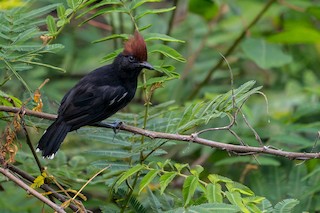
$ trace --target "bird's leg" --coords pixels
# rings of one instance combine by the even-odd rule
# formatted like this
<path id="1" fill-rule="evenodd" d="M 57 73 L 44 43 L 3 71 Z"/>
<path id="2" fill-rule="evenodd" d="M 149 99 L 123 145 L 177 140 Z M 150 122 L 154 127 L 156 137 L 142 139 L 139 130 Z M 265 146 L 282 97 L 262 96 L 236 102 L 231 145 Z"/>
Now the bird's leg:
<path id="1" fill-rule="evenodd" d="M 118 131 L 123 123 L 123 122 L 118 120 L 111 123 L 103 122 L 98 122 L 93 125 L 95 126 L 109 128 L 113 129 L 113 130 L 116 135 L 117 131 L 117 129 Z"/>

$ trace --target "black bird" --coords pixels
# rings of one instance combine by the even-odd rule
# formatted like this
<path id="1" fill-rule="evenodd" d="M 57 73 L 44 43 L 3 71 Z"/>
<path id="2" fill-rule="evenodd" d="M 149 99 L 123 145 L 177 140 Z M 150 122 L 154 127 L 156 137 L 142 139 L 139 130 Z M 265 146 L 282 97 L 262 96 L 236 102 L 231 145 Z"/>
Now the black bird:
<path id="1" fill-rule="evenodd" d="M 76 130 L 85 125 L 91 125 L 109 117 L 127 105 L 133 98 L 136 92 L 138 76 L 143 68 L 151 70 L 154 68 L 147 62 L 147 50 L 145 42 L 142 36 L 136 31 L 133 36 L 125 43 L 123 52 L 114 59 L 113 63 L 99 68 L 84 76 L 73 88 L 69 90 L 63 98 L 60 106 L 58 110 L 58 117 L 48 128 L 43 135 L 40 140 L 37 147 L 37 152 L 41 151 L 44 158 L 53 159 L 60 146 L 68 132 Z"/>

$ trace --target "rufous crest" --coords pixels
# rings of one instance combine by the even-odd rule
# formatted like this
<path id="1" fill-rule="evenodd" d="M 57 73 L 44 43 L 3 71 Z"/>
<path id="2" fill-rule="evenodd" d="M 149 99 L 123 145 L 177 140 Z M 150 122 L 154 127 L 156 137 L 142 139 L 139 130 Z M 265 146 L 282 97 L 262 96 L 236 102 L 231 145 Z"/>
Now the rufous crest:
<path id="1" fill-rule="evenodd" d="M 124 45 L 123 55 L 131 55 L 135 57 L 138 61 L 147 61 L 147 50 L 145 41 L 141 34 L 136 30 L 134 33 L 134 37 L 133 35 Z"/>

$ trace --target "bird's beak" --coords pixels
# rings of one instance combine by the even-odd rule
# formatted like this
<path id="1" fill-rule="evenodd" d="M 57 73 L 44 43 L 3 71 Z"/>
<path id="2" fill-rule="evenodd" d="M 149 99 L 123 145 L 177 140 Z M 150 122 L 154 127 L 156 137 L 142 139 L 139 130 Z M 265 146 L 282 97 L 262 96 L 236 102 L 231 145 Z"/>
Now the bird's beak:
<path id="1" fill-rule="evenodd" d="M 145 61 L 143 62 L 141 62 L 140 65 L 142 67 L 150 70 L 154 70 L 153 66 L 147 62 Z"/>

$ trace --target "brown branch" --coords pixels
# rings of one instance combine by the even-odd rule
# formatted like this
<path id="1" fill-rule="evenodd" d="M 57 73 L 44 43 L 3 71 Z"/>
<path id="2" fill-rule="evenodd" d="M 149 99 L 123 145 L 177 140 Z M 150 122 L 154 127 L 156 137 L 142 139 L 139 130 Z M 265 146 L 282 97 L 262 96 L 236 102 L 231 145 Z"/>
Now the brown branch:
<path id="1" fill-rule="evenodd" d="M 29 193 L 43 202 L 59 213 L 65 213 L 64 209 L 53 202 L 34 189 L 30 187 L 26 184 L 20 179 L 15 176 L 7 169 L 0 167 L 0 173 L 1 173 L 9 179 L 18 185 Z"/>
<path id="2" fill-rule="evenodd" d="M 230 144 L 223 143 L 198 137 L 197 134 L 185 135 L 168 133 L 151 131 L 128 125 L 123 124 L 118 128 L 135 134 L 143 135 L 152 139 L 163 139 L 174 140 L 178 141 L 191 142 L 227 151 L 233 153 L 244 155 L 260 154 L 268 154 L 276 156 L 285 157 L 291 159 L 307 160 L 309 159 L 320 158 L 320 153 L 313 153 L 291 152 L 285 151 L 266 146 L 260 147 L 246 146 Z M 42 118 L 53 120 L 56 118 L 56 115 L 29 110 L 25 109 L 25 114 L 37 117 Z M 16 113 L 21 112 L 19 108 L 3 106 L 0 106 L 0 111 L 11 112 Z M 103 125 L 96 124 L 92 126 L 99 126 L 109 128 Z"/>
<path id="3" fill-rule="evenodd" d="M 16 167 L 10 164 L 7 164 L 6 166 L 10 171 L 15 173 L 17 174 L 24 179 L 30 182 L 31 183 L 33 183 L 35 179 L 34 177 Z M 46 184 L 43 184 L 40 188 L 48 192 L 52 193 L 53 196 L 61 202 L 63 203 L 67 201 L 68 199 L 62 195 L 58 193 L 52 188 Z M 80 208 L 79 208 L 75 205 L 74 204 L 70 204 L 69 207 L 75 212 L 79 212 Z"/>

